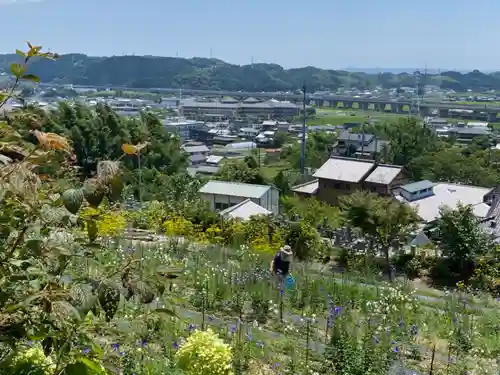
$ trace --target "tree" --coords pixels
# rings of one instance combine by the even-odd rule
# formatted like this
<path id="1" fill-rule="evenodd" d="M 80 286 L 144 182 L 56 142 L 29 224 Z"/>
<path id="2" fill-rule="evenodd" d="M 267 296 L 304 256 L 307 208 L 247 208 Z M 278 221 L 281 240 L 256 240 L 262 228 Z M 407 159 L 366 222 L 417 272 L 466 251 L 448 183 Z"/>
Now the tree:
<path id="1" fill-rule="evenodd" d="M 383 130 L 386 136 L 390 141 L 390 151 L 392 162 L 398 165 L 408 166 L 415 158 L 429 151 L 434 150 L 438 147 L 438 140 L 436 135 L 428 128 L 414 118 L 400 118 L 398 121 L 384 125 Z"/>
<path id="2" fill-rule="evenodd" d="M 390 248 L 398 247 L 400 241 L 406 240 L 409 234 L 414 228 L 418 221 L 418 217 L 415 211 L 409 206 L 396 200 L 389 198 L 381 197 L 372 193 L 360 192 L 341 198 L 341 206 L 344 212 L 344 216 L 347 222 L 352 226 L 358 228 L 366 235 L 372 237 L 380 248 L 384 256 L 388 274 L 392 282 L 392 273 L 390 270 Z"/>
<path id="3" fill-rule="evenodd" d="M 217 179 L 225 181 L 229 181 L 246 183 L 253 184 L 265 184 L 265 179 L 258 168 L 251 168 L 246 161 L 238 161 L 224 164 L 219 170 L 216 176 Z"/>
<path id="4" fill-rule="evenodd" d="M 281 148 L 285 143 L 288 137 L 288 136 L 287 132 L 281 131 L 279 131 L 275 133 L 273 139 L 275 149 L 276 148 Z"/>
<path id="5" fill-rule="evenodd" d="M 330 157 L 336 137 L 334 134 L 320 133 L 310 133 L 306 142 L 306 167 L 318 168 Z M 301 153 L 300 150 L 301 146 L 298 142 L 293 145 L 283 150 L 283 157 L 289 161 L 293 168 L 298 169 L 300 168 L 300 157 Z"/>
<path id="6" fill-rule="evenodd" d="M 445 207 L 440 209 L 440 216 L 437 222 L 437 231 L 440 244 L 445 253 L 449 258 L 453 267 L 457 272 L 470 271 L 470 275 L 475 267 L 475 263 L 478 256 L 489 253 L 495 249 L 494 243 L 490 235 L 482 230 L 471 206 L 461 204 L 454 210 Z"/>
<path id="7" fill-rule="evenodd" d="M 279 171 L 277 175 L 274 177 L 273 182 L 276 187 L 280 192 L 280 196 L 285 196 L 291 193 L 291 186 L 289 178 L 285 174 L 283 171 Z"/>

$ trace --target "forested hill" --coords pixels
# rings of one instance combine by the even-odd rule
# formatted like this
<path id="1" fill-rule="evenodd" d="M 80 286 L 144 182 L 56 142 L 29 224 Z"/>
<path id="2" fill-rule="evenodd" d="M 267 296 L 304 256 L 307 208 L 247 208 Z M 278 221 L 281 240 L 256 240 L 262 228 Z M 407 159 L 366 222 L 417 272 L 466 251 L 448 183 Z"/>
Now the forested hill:
<path id="1" fill-rule="evenodd" d="M 384 88 L 416 85 L 412 74 L 404 73 L 399 74 L 385 73 L 379 74 L 349 73 L 345 71 L 327 70 L 311 67 L 285 69 L 275 64 L 233 65 L 217 59 L 199 58 L 188 59 L 167 57 L 139 56 L 92 57 L 81 54 L 67 54 L 55 62 L 43 60 L 33 62 L 32 72 L 40 77 L 43 82 L 85 85 L 103 85 L 126 86 L 133 88 L 151 88 L 155 87 L 172 88 L 180 87 L 198 89 L 248 91 L 285 91 L 299 89 L 306 80 L 309 90 L 315 91 L 326 89 L 335 90 L 343 85 L 367 90 L 381 84 Z M 429 84 L 433 84 L 456 91 L 494 89 L 500 90 L 500 72 L 489 74 L 475 71 L 464 74 L 457 72 L 449 71 L 436 75 L 428 75 L 425 81 Z M 8 72 L 10 63 L 20 60 L 18 55 L 0 55 L 0 71 Z"/>

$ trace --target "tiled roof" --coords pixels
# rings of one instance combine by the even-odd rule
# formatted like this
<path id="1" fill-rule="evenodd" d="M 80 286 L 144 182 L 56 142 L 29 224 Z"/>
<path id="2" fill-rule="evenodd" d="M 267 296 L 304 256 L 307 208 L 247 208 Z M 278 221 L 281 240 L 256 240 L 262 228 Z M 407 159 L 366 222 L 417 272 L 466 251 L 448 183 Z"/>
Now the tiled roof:
<path id="1" fill-rule="evenodd" d="M 403 168 L 402 166 L 382 165 L 378 165 L 375 169 L 364 181 L 374 183 L 380 184 L 387 185 L 391 184 L 394 179 L 402 172 Z"/>
<path id="2" fill-rule="evenodd" d="M 267 215 L 271 214 L 271 212 L 250 200 L 250 198 L 239 203 L 220 212 L 220 215 L 237 219 L 247 220 L 256 215 Z"/>
<path id="3" fill-rule="evenodd" d="M 199 146 L 187 146 L 183 147 L 184 151 L 191 154 L 192 153 L 205 152 L 209 152 L 209 150 L 207 146 L 203 145 Z"/>
<path id="4" fill-rule="evenodd" d="M 309 182 L 292 187 L 291 191 L 295 192 L 305 194 L 313 195 L 317 193 L 319 186 L 319 180 L 315 180 Z"/>
<path id="5" fill-rule="evenodd" d="M 200 193 L 233 196 L 258 199 L 262 197 L 272 186 L 264 185 L 248 184 L 244 183 L 220 181 L 213 180 L 206 183 L 199 191 Z"/>
<path id="6" fill-rule="evenodd" d="M 313 176 L 316 178 L 357 183 L 364 179 L 366 176 L 374 166 L 374 161 L 363 160 L 339 157 L 332 157 L 320 167 Z"/>

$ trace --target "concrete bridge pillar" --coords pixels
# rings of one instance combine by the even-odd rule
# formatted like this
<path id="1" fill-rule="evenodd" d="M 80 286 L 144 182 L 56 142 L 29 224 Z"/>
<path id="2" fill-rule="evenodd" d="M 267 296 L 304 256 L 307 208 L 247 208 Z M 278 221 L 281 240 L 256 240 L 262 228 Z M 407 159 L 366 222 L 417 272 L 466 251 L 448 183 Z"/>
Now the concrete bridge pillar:
<path id="1" fill-rule="evenodd" d="M 399 105 L 397 104 L 392 103 L 390 104 L 391 112 L 399 113 Z"/>
<path id="2" fill-rule="evenodd" d="M 369 108 L 369 103 L 367 102 L 362 102 L 357 104 L 359 104 L 359 109 L 366 110 L 370 109 Z"/>
<path id="3" fill-rule="evenodd" d="M 315 102 L 314 103 L 316 107 L 321 107 L 323 103 L 323 100 L 317 99 L 313 101 Z"/>
<path id="4" fill-rule="evenodd" d="M 347 109 L 351 109 L 353 104 L 353 102 L 351 101 L 343 101 L 343 108 Z"/>

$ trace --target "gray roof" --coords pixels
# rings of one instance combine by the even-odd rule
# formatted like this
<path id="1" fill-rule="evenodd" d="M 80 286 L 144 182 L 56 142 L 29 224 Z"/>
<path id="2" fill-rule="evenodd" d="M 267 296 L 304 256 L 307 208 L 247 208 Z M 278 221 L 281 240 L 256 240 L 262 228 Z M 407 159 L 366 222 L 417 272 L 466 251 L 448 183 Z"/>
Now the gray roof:
<path id="1" fill-rule="evenodd" d="M 421 219 L 425 222 L 431 222 L 435 220 L 439 217 L 441 207 L 447 207 L 455 210 L 459 202 L 465 205 L 471 205 L 475 216 L 485 218 L 488 212 L 489 206 L 483 202 L 483 196 L 491 190 L 489 189 L 480 187 L 464 185 L 444 183 L 439 183 L 433 186 L 433 195 L 412 202 L 408 202 L 401 196 L 396 196 L 398 200 L 405 202 L 416 210 Z"/>
<path id="2" fill-rule="evenodd" d="M 374 140 L 369 143 L 369 144 L 364 146 L 364 147 L 359 146 L 356 151 L 360 153 L 362 149 L 364 154 L 366 152 L 369 153 L 375 153 L 373 152 L 381 153 L 386 145 L 388 147 L 390 146 L 390 142 L 385 140 Z"/>
<path id="3" fill-rule="evenodd" d="M 497 243 L 500 242 L 500 199 L 495 199 L 492 203 L 490 208 L 484 220 L 481 225 L 484 230 L 492 235 Z"/>
<path id="4" fill-rule="evenodd" d="M 454 128 L 449 130 L 450 133 L 455 133 L 459 135 L 463 134 L 472 135 L 488 135 L 490 134 L 490 130 L 486 128 Z"/>
<path id="5" fill-rule="evenodd" d="M 248 97 L 250 98 L 245 98 L 247 99 L 243 100 L 243 103 L 256 103 L 261 102 L 257 99 L 252 97 Z"/>
<path id="6" fill-rule="evenodd" d="M 434 187 L 435 185 L 434 183 L 428 180 L 424 180 L 416 182 L 400 186 L 400 189 L 402 189 L 409 193 L 412 193 L 422 191 L 422 190 Z"/>
<path id="7" fill-rule="evenodd" d="M 319 188 L 319 180 L 314 180 L 309 182 L 308 182 L 292 187 L 291 190 L 298 193 L 313 195 L 316 194 Z"/>
<path id="8" fill-rule="evenodd" d="M 247 220 L 256 215 L 268 215 L 273 214 L 268 210 L 255 203 L 249 199 L 243 201 L 220 212 L 220 215 L 237 219 Z"/>
<path id="9" fill-rule="evenodd" d="M 208 152 L 209 152 L 209 150 L 207 146 L 203 145 L 199 146 L 187 146 L 183 147 L 184 151 L 191 154 L 191 153 Z"/>
<path id="10" fill-rule="evenodd" d="M 265 185 L 248 184 L 244 183 L 220 181 L 213 180 L 208 182 L 199 190 L 200 193 L 220 195 L 224 195 L 241 197 L 258 199 L 260 198 L 271 189 L 271 186 Z"/>
<path id="11" fill-rule="evenodd" d="M 219 164 L 224 158 L 224 156 L 216 155 L 209 155 L 206 160 L 207 163 L 214 164 Z"/>
<path id="12" fill-rule="evenodd" d="M 388 185 L 402 172 L 403 168 L 402 166 L 384 165 L 378 165 L 375 169 L 365 180 L 367 182 L 375 183 L 379 184 Z"/>
<path id="13" fill-rule="evenodd" d="M 314 173 L 313 177 L 323 179 L 350 182 L 356 183 L 359 182 L 370 172 L 374 165 L 374 161 L 362 160 L 339 157 L 332 157 L 327 161 Z"/>
<path id="14" fill-rule="evenodd" d="M 197 154 L 193 154 L 189 156 L 189 160 L 194 163 L 199 162 L 205 161 L 206 160 L 206 156 Z"/>
<path id="15" fill-rule="evenodd" d="M 365 144 L 371 142 L 374 137 L 374 135 L 373 134 L 361 133 L 354 133 L 346 131 L 344 131 L 339 135 L 338 140 L 343 141 L 351 141 L 351 142 L 364 140 Z"/>

